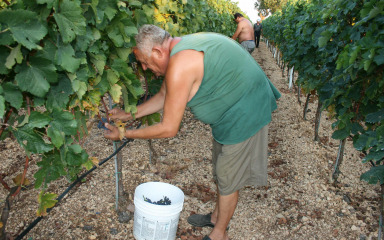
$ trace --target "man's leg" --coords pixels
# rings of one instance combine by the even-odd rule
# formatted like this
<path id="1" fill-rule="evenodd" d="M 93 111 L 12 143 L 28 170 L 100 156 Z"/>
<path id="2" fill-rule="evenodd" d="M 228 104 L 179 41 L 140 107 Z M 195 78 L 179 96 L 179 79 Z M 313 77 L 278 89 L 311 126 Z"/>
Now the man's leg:
<path id="1" fill-rule="evenodd" d="M 237 205 L 238 201 L 239 191 L 237 191 L 231 194 L 223 196 L 218 192 L 218 197 L 215 209 L 211 216 L 211 220 L 215 225 L 209 237 L 213 240 L 225 240 L 229 239 L 229 238 L 226 232 L 227 227 L 233 215 Z"/>
<path id="2" fill-rule="evenodd" d="M 258 48 L 259 47 L 260 35 L 261 34 L 257 34 L 257 39 L 256 48 Z"/>

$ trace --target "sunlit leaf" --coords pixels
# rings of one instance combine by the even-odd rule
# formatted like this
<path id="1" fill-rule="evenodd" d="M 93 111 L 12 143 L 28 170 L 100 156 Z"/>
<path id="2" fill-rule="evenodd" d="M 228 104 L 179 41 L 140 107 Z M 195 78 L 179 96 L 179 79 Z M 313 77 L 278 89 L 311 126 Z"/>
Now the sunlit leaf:
<path id="1" fill-rule="evenodd" d="M 74 80 L 72 83 L 72 87 L 73 89 L 77 94 L 79 99 L 82 99 L 83 95 L 86 93 L 87 89 L 87 84 L 84 82 L 78 80 Z"/>
<path id="2" fill-rule="evenodd" d="M 46 193 L 43 191 L 41 191 L 38 198 L 39 207 L 36 214 L 38 216 L 46 216 L 47 214 L 47 209 L 50 208 L 54 207 L 58 200 L 56 200 L 57 196 L 57 194 L 51 193 Z"/>
<path id="3" fill-rule="evenodd" d="M 100 54 L 94 55 L 92 53 L 90 61 L 91 59 L 91 61 L 95 66 L 98 71 L 99 74 L 102 75 L 104 71 L 104 68 L 106 64 L 106 56 L 104 54 Z"/>
<path id="4" fill-rule="evenodd" d="M 21 173 L 17 175 L 17 176 L 12 179 L 16 186 L 29 186 L 31 184 L 28 178 L 25 177 L 23 182 L 22 184 L 22 180 L 23 174 Z"/>
<path id="5" fill-rule="evenodd" d="M 23 56 L 21 52 L 21 45 L 19 44 L 14 48 L 12 49 L 10 55 L 7 57 L 5 65 L 8 69 L 11 69 L 16 63 L 20 64 L 22 62 L 23 58 Z"/>
<path id="6" fill-rule="evenodd" d="M 109 91 L 110 94 L 112 98 L 115 103 L 119 103 L 120 99 L 120 98 L 122 94 L 121 86 L 117 84 L 114 84 Z"/>
<path id="7" fill-rule="evenodd" d="M 117 120 L 115 123 L 115 125 L 118 129 L 119 133 L 119 139 L 122 140 L 125 136 L 125 127 L 126 123 L 122 122 L 121 120 Z"/>
<path id="8" fill-rule="evenodd" d="M 116 84 L 119 80 L 119 76 L 113 71 L 109 69 L 108 71 L 107 69 L 107 78 L 110 84 L 112 85 Z"/>

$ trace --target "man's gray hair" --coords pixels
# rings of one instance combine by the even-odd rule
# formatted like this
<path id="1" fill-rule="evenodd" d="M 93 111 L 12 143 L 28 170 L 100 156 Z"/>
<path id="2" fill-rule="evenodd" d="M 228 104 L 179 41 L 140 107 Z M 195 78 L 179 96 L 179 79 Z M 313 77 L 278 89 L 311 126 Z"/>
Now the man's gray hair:
<path id="1" fill-rule="evenodd" d="M 169 39 L 170 35 L 168 32 L 154 25 L 145 24 L 147 25 L 143 25 L 139 30 L 138 33 L 135 37 L 136 42 L 136 46 L 140 51 L 150 57 L 152 50 L 154 46 L 162 45 L 163 44 L 165 40 Z"/>

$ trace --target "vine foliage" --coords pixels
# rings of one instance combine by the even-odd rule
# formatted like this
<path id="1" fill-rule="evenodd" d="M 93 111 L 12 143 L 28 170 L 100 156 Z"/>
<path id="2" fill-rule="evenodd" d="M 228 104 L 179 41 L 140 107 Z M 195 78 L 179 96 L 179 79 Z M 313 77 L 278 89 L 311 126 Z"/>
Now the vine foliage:
<path id="1" fill-rule="evenodd" d="M 144 73 L 138 68 L 131 50 L 135 43 L 134 37 L 142 24 L 155 24 L 165 29 L 174 37 L 201 31 L 222 33 L 230 37 L 236 27 L 233 21 L 233 12 L 242 12 L 235 4 L 228 0 L 130 0 L 126 1 L 112 0 L 15 0 L 0 4 L 0 107 L 1 139 L 13 136 L 25 151 L 27 156 L 39 156 L 39 169 L 35 174 L 35 188 L 40 188 L 38 216 L 46 214 L 46 209 L 55 205 L 56 194 L 46 192 L 49 183 L 65 175 L 72 182 L 84 168 L 92 168 L 94 159 L 82 148 L 81 139 L 88 134 L 86 124 L 89 119 L 100 114 L 99 109 L 103 96 L 108 93 L 114 102 L 122 105 L 126 112 L 135 113 L 138 101 L 145 92 L 143 86 Z M 155 86 L 157 81 L 150 80 Z M 147 118 L 148 123 L 153 120 Z"/>
<path id="2" fill-rule="evenodd" d="M 264 21 L 264 35 L 282 51 L 283 60 L 296 70 L 299 75 L 297 82 L 307 93 L 316 92 L 320 101 L 323 105 L 323 109 L 327 109 L 334 117 L 334 126 L 333 138 L 342 140 L 351 137 L 353 141 L 354 147 L 364 155 L 363 162 L 371 162 L 372 168 L 367 172 L 361 175 L 361 179 L 373 184 L 379 183 L 384 185 L 384 77 L 383 73 L 384 67 L 384 0 L 354 0 L 348 1 L 336 0 L 314 0 L 309 3 L 305 1 L 299 1 L 295 3 L 289 3 L 281 11 Z"/>

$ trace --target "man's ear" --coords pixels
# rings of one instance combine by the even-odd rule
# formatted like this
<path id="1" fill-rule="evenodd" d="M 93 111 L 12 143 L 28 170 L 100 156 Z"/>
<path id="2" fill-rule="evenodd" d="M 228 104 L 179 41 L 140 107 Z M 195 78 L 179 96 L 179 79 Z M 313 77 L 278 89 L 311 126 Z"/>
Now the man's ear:
<path id="1" fill-rule="evenodd" d="M 162 58 L 164 53 L 163 52 L 161 48 L 159 47 L 153 47 L 152 50 L 152 55 L 157 58 Z"/>

